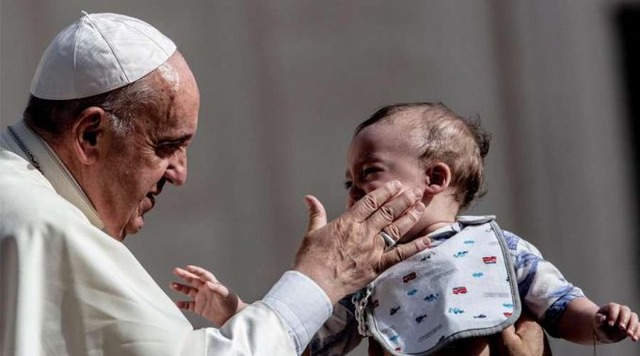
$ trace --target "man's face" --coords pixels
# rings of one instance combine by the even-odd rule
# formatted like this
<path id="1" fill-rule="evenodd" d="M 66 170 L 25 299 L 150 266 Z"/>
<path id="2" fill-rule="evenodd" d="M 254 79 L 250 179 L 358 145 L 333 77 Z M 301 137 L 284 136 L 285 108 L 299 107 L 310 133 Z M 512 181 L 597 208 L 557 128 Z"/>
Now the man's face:
<path id="1" fill-rule="evenodd" d="M 108 233 L 119 240 L 123 240 L 126 235 L 138 232 L 144 226 L 144 214 L 153 208 L 156 195 L 160 194 L 166 182 L 181 186 L 187 179 L 187 148 L 196 132 L 199 103 L 199 95 L 196 83 L 183 58 L 179 54 L 171 57 L 168 61 L 169 65 L 154 73 L 154 86 L 163 92 L 161 103 L 154 108 L 137 114 L 132 131 L 122 137 L 112 134 L 108 137 L 111 141 L 107 143 L 108 149 L 102 162 L 99 177 L 101 184 L 97 187 L 100 197 L 92 200 L 104 222 Z"/>

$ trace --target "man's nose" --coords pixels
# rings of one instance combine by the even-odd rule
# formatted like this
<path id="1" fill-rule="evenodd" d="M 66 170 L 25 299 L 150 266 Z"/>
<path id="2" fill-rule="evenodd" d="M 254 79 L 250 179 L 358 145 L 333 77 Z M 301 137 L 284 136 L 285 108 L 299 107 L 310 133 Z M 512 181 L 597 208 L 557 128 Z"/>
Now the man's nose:
<path id="1" fill-rule="evenodd" d="M 171 159 L 164 176 L 169 182 L 177 186 L 181 186 L 186 182 L 187 176 L 187 157 L 186 152 L 182 151 L 175 153 Z"/>

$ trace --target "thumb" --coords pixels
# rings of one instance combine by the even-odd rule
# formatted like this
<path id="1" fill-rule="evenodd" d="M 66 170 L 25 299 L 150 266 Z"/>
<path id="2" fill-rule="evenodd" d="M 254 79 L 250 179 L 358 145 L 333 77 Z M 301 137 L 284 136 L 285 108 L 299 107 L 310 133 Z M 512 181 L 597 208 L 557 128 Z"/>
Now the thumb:
<path id="1" fill-rule="evenodd" d="M 520 339 L 519 335 L 517 331 L 513 325 L 512 325 L 507 328 L 503 330 L 500 334 L 503 340 L 505 345 L 510 345 L 513 343 L 520 341 Z"/>
<path id="2" fill-rule="evenodd" d="M 308 232 L 316 230 L 326 225 L 327 223 L 327 218 L 325 209 L 321 202 L 318 199 L 311 195 L 307 195 L 304 199 L 305 204 L 307 207 L 309 214 L 309 219 Z"/>

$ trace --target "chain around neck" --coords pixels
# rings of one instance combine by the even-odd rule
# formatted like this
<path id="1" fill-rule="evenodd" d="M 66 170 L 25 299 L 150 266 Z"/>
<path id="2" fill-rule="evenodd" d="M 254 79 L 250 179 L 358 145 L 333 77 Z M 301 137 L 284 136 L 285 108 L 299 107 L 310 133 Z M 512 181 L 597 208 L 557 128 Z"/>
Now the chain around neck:
<path id="1" fill-rule="evenodd" d="M 28 158 L 29 160 L 33 165 L 40 173 L 44 174 L 40 166 L 35 158 L 35 157 L 27 147 L 26 145 L 19 137 L 13 129 L 11 126 L 7 127 L 9 132 L 13 139 L 19 147 Z"/>

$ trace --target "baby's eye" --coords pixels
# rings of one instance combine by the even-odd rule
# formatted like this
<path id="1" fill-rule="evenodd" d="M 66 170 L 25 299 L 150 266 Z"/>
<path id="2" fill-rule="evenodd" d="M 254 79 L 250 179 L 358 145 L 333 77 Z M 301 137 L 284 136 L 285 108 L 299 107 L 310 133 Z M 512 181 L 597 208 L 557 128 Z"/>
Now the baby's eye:
<path id="1" fill-rule="evenodd" d="M 344 183 L 344 187 L 347 191 L 348 190 L 352 187 L 353 183 L 352 181 L 345 181 Z"/>
<path id="2" fill-rule="evenodd" d="M 378 167 L 368 167 L 363 169 L 363 176 L 365 177 L 370 174 L 376 173 L 382 171 L 382 169 Z"/>

